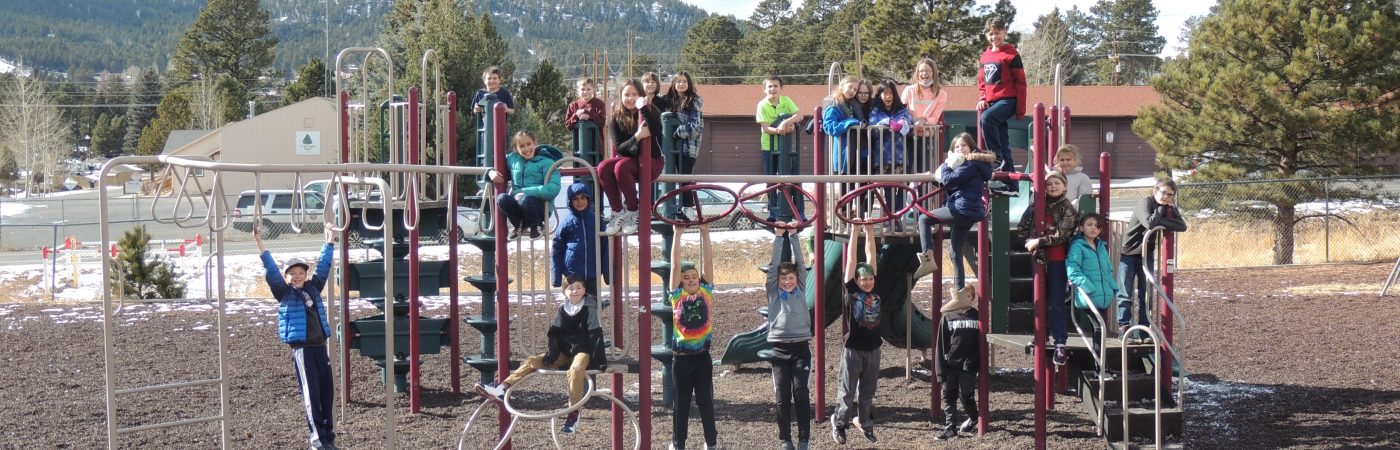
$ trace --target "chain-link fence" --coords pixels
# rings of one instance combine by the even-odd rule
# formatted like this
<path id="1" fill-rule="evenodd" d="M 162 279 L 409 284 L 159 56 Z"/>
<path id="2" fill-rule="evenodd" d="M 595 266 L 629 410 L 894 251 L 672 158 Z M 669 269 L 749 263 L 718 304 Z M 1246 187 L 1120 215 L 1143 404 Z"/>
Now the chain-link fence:
<path id="1" fill-rule="evenodd" d="M 1208 183 L 1182 183 L 1177 192 L 1177 202 L 1190 227 L 1189 231 L 1178 235 L 1178 266 L 1184 268 L 1236 267 L 1343 262 L 1390 261 L 1400 254 L 1400 235 L 1394 233 L 1395 224 L 1400 223 L 1400 176 L 1325 178 L 1282 180 L 1255 180 Z M 1124 205 L 1127 200 L 1151 196 L 1151 188 L 1139 191 L 1115 191 L 1115 205 Z"/>

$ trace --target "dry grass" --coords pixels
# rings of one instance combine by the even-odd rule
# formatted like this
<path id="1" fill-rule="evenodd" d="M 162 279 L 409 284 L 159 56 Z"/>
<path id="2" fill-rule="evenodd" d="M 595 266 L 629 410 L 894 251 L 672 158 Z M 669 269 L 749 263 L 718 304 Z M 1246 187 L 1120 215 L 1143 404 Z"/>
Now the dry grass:
<path id="1" fill-rule="evenodd" d="M 1400 213 L 1383 211 L 1366 214 L 1352 214 L 1347 217 L 1354 226 L 1340 220 L 1332 220 L 1329 257 L 1327 231 L 1321 219 L 1313 219 L 1299 224 L 1295 232 L 1294 264 L 1314 264 L 1330 262 L 1378 262 L 1391 260 L 1400 254 L 1400 233 L 1395 233 L 1395 224 L 1400 222 Z M 1180 268 L 1206 268 L 1260 266 L 1272 265 L 1274 237 L 1271 225 L 1266 223 L 1242 223 L 1225 220 L 1199 220 L 1190 222 L 1190 231 L 1178 234 L 1178 263 Z"/>

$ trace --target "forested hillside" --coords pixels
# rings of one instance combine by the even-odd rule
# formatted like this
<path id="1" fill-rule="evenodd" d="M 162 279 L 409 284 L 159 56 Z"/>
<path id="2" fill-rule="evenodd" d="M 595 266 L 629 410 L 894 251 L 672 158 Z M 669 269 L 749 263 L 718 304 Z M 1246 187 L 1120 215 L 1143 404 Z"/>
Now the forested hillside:
<path id="1" fill-rule="evenodd" d="M 206 2 L 199 0 L 89 0 L 58 2 L 36 2 L 29 0 L 0 0 L 0 57 L 13 61 L 22 58 L 25 65 L 62 72 L 79 66 L 94 71 L 121 71 L 131 66 L 165 68 L 176 43 Z M 625 53 L 628 28 L 638 34 L 634 44 L 640 53 L 678 53 L 687 27 L 705 17 L 704 11 L 675 0 L 475 0 L 477 14 L 487 13 L 508 43 L 522 75 L 532 70 L 539 58 L 550 58 L 560 67 L 578 63 L 580 54 L 606 48 L 617 54 Z M 262 5 L 270 12 L 272 33 L 279 38 L 275 68 L 288 76 L 311 57 L 320 57 L 325 53 L 327 0 L 262 0 Z M 394 0 L 330 0 L 330 51 L 334 54 L 340 47 L 372 45 Z"/>

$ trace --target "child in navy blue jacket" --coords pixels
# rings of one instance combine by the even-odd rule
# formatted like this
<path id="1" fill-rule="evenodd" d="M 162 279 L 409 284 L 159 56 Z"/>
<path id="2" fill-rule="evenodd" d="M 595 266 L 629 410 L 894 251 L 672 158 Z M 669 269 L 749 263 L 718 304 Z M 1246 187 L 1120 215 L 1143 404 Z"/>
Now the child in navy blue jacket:
<path id="1" fill-rule="evenodd" d="M 570 213 L 562 217 L 553 237 L 552 250 L 553 286 L 561 288 L 561 281 L 568 276 L 576 276 L 582 279 L 589 295 L 598 297 L 598 278 L 599 274 L 607 281 L 608 265 L 607 246 L 599 246 L 598 231 L 598 224 L 595 218 L 591 191 L 587 183 L 576 182 L 569 186 L 567 191 Z M 602 266 L 598 265 L 600 256 L 602 260 Z"/>
<path id="2" fill-rule="evenodd" d="M 950 256 L 954 266 L 956 291 L 955 296 L 968 295 L 964 290 L 965 278 L 962 260 L 965 242 L 973 226 L 985 218 L 986 212 L 983 195 L 987 183 L 991 178 L 993 170 L 992 164 L 996 158 L 992 153 L 977 151 L 972 136 L 966 132 L 954 137 L 949 157 L 935 172 L 935 178 L 941 185 L 946 197 L 944 206 L 933 211 L 937 219 L 925 216 L 921 217 L 919 233 L 923 252 L 920 256 L 921 264 L 914 276 L 916 280 L 936 269 L 937 263 L 933 256 L 932 226 L 945 222 L 953 226 L 950 241 Z"/>
<path id="3" fill-rule="evenodd" d="M 308 279 L 308 263 L 298 258 L 288 259 L 285 270 L 281 271 L 263 243 L 259 232 L 255 227 L 253 235 L 260 251 L 260 257 L 266 271 L 265 278 L 273 296 L 280 301 L 278 313 L 278 331 L 281 341 L 291 347 L 295 371 L 301 391 L 302 406 L 306 412 L 311 448 L 336 449 L 333 416 L 334 388 L 327 344 L 330 328 L 326 314 L 326 308 L 321 295 L 333 262 L 334 234 L 329 228 L 325 232 L 327 240 L 318 259 L 315 274 Z"/>

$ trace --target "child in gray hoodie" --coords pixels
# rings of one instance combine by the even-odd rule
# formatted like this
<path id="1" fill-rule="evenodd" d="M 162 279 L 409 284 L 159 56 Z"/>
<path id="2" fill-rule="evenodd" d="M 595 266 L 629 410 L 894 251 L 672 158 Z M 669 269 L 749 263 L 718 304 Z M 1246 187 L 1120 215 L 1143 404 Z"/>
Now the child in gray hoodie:
<path id="1" fill-rule="evenodd" d="M 791 433 L 791 410 L 796 409 L 799 441 L 796 448 L 807 449 L 810 438 L 811 409 L 808 382 L 812 359 L 809 342 L 812 338 L 812 319 L 803 290 L 800 276 L 805 273 L 803 256 L 796 221 L 776 228 L 772 253 L 765 286 L 769 302 L 769 333 L 767 341 L 773 348 L 773 357 L 770 361 L 778 405 L 778 419 L 779 436 L 784 449 L 794 449 Z M 791 249 L 791 262 L 783 262 L 783 255 L 786 249 Z"/>

